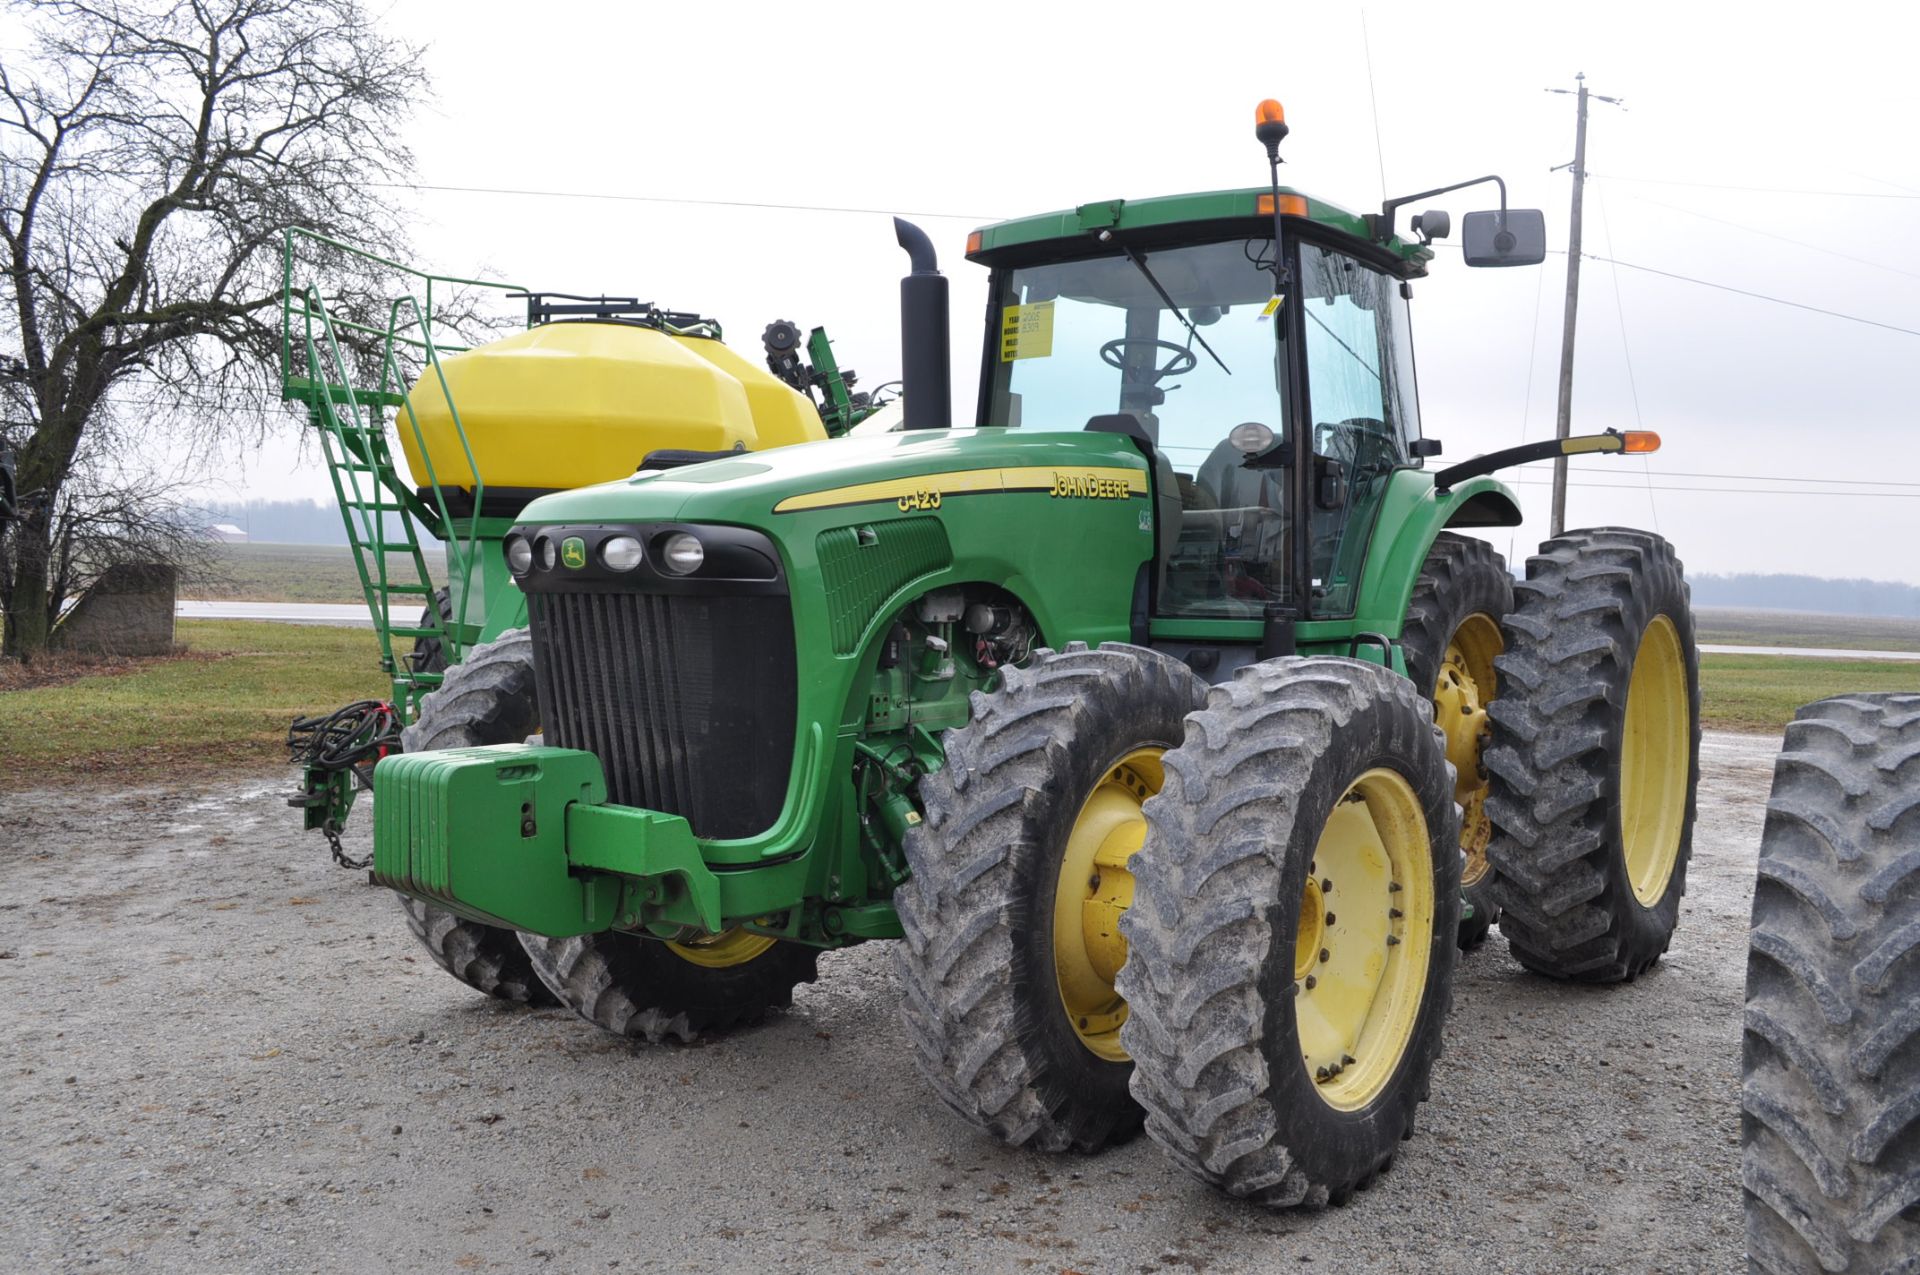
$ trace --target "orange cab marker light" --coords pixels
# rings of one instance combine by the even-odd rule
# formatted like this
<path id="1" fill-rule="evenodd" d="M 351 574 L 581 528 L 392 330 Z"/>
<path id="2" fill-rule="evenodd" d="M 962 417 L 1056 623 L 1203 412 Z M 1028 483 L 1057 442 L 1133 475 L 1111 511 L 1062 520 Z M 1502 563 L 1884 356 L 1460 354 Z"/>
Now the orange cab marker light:
<path id="1" fill-rule="evenodd" d="M 983 233 L 979 229 L 969 233 L 966 242 L 966 255 L 970 256 L 980 251 L 983 240 Z"/>
<path id="2" fill-rule="evenodd" d="M 1304 217 L 1308 215 L 1307 199 L 1303 196 L 1295 194 L 1283 194 L 1279 197 L 1280 203 L 1280 212 L 1285 215 Z M 1270 193 L 1258 195 L 1256 209 L 1258 214 L 1270 216 L 1274 213 L 1274 196 Z"/>
<path id="3" fill-rule="evenodd" d="M 1646 454 L 1656 452 L 1660 448 L 1661 442 L 1659 435 L 1651 431 L 1627 431 L 1624 436 L 1625 441 L 1623 451 L 1628 454 Z"/>
<path id="4" fill-rule="evenodd" d="M 1285 123 L 1284 109 L 1279 101 L 1272 99 L 1267 99 L 1260 102 L 1256 109 L 1256 124 Z"/>

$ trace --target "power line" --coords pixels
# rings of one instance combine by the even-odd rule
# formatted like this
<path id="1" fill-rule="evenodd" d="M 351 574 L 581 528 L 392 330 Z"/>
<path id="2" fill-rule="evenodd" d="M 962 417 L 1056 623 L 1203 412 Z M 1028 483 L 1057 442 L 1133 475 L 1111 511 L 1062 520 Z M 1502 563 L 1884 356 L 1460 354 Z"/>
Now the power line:
<path id="1" fill-rule="evenodd" d="M 1920 482 L 1907 482 L 1892 480 L 1865 480 L 1833 478 L 1740 474 L 1694 471 L 1672 471 L 1663 469 L 1650 472 L 1659 477 L 1681 477 L 1751 482 L 1771 482 L 1775 483 L 1920 488 Z M 1521 471 L 1537 469 L 1538 465 L 1523 465 L 1515 468 Z"/>
<path id="2" fill-rule="evenodd" d="M 1764 193 L 1834 197 L 1900 200 L 1920 200 L 1920 194 L 1899 194 L 1875 192 L 1845 191 L 1714 183 L 1674 179 L 1663 179 L 1590 173 L 1590 177 L 1602 180 L 1642 184 L 1672 185 L 1711 189 Z"/>
<path id="3" fill-rule="evenodd" d="M 1920 492 L 1803 490 L 1795 491 L 1761 488 L 1679 486 L 1662 484 L 1651 488 L 1656 491 L 1663 491 L 1714 494 L 1758 494 L 1796 498 L 1811 496 L 1829 496 L 1859 498 L 1891 498 L 1920 499 Z M 1570 482 L 1572 486 L 1637 493 L 1643 490 L 1629 483 L 1606 483 Z M 1550 479 L 1513 479 L 1504 480 L 1515 485 L 1554 486 Z"/>
<path id="4" fill-rule="evenodd" d="M 1728 219 L 1714 216 L 1660 201 L 1642 198 L 1641 202 L 1745 231 L 1812 251 L 1914 278 L 1920 278 L 1920 272 L 1904 270 L 1884 263 L 1848 254 L 1821 245 L 1803 241 Z"/>
<path id="5" fill-rule="evenodd" d="M 980 222 L 991 222 L 999 219 L 987 214 L 958 214 L 941 212 L 767 202 L 636 195 L 618 193 L 404 183 L 364 183 L 370 187 L 448 193 L 485 194 L 530 197 L 580 199 L 674 205 L 892 216 L 907 216 Z"/>
<path id="6" fill-rule="evenodd" d="M 1920 330 L 1913 329 L 1755 292 L 1655 268 L 1588 253 L 1583 255 L 1588 259 L 1732 293 L 1908 335 L 1920 336 Z"/>

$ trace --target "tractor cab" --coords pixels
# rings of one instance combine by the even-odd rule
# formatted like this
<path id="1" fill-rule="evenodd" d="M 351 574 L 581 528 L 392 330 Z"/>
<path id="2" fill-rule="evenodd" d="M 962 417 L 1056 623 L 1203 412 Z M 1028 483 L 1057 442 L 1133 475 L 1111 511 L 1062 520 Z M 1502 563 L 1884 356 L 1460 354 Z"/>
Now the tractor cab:
<path id="1" fill-rule="evenodd" d="M 1132 436 L 1154 465 L 1158 524 L 1152 614 L 1164 618 L 1260 620 L 1278 608 L 1296 617 L 1351 615 L 1355 575 L 1388 477 L 1438 450 L 1420 434 L 1406 280 L 1422 275 L 1432 250 L 1407 241 L 1369 242 L 1359 217 L 1291 191 L 1279 191 L 1283 230 L 1276 245 L 1273 191 L 1245 190 L 1101 204 L 985 228 L 970 246 L 970 258 L 991 268 L 991 300 L 978 422 L 982 426 L 1106 431 Z"/>

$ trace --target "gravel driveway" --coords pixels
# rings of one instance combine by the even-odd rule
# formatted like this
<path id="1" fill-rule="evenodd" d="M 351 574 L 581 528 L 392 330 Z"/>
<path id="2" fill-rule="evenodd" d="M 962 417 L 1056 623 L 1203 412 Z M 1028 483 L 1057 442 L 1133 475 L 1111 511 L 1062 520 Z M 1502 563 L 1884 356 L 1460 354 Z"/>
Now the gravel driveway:
<path id="1" fill-rule="evenodd" d="M 1380 1184 L 1345 1208 L 1314 1214 L 1261 1214 L 1202 1188 L 1144 1139 L 1093 1159 L 1010 1152 L 972 1131 L 934 1101 L 907 1061 L 889 955 L 881 943 L 827 957 L 790 1012 L 755 1030 L 699 1047 L 634 1048 L 557 1011 L 508 1010 L 465 990 L 417 951 L 391 895 L 334 866 L 265 780 L 194 792 L 0 794 L 0 1138 L 0 1268 L 9 1271 L 723 1270 L 1178 1271 L 1743 1271 L 1738 1163 L 1738 1051 L 1750 885 L 1775 737 L 1708 736 L 1689 894 L 1671 954 L 1646 978 L 1621 988 L 1567 988 L 1523 974 L 1497 936 L 1463 963 L 1447 1044 L 1418 1133 Z"/>

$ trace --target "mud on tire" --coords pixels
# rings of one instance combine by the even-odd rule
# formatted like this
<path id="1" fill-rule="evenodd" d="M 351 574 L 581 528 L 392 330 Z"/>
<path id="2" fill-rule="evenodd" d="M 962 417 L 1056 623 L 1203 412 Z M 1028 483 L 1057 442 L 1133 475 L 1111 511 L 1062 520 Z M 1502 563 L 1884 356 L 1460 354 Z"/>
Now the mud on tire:
<path id="1" fill-rule="evenodd" d="M 903 992 L 903 1018 L 919 1069 L 949 1108 L 1008 1144 L 1048 1151 L 1094 1151 L 1137 1133 L 1142 1115 L 1128 1092 L 1129 1061 L 1096 1055 L 1070 1022 L 1055 963 L 1054 908 L 1067 840 L 1091 794 L 1123 759 L 1143 748 L 1168 749 L 1180 744 L 1186 715 L 1205 701 L 1205 686 L 1185 665 L 1152 650 L 1114 643 L 1091 650 L 1076 642 L 1062 651 L 1040 650 L 1027 668 L 1007 668 L 997 689 L 972 695 L 972 722 L 944 735 L 945 766 L 919 781 L 925 819 L 905 839 L 912 877 L 895 898 L 905 935 L 894 950 Z"/>
<path id="2" fill-rule="evenodd" d="M 1515 589 L 1517 604 L 1502 626 L 1507 651 L 1497 659 L 1501 693 L 1488 709 L 1497 729 L 1484 759 L 1492 780 L 1487 806 L 1495 828 L 1488 854 L 1495 869 L 1501 928 L 1519 962 L 1536 973 L 1585 983 L 1630 980 L 1654 964 L 1667 948 L 1678 918 L 1694 823 L 1700 729 L 1700 690 L 1689 591 L 1673 548 L 1658 535 L 1622 527 L 1572 531 L 1544 543 Z M 1633 742 L 1651 735 L 1636 726 L 1628 691 L 1642 668 L 1652 688 L 1668 684 L 1655 675 L 1671 665 L 1671 692 L 1642 702 L 1648 711 L 1671 711 L 1672 744 L 1664 750 Z"/>
<path id="3" fill-rule="evenodd" d="M 423 699 L 420 718 L 403 732 L 402 747 L 407 752 L 521 742 L 537 730 L 538 713 L 532 678 L 532 643 L 527 630 L 515 630 L 468 652 L 466 660 L 447 673 L 442 685 Z M 559 1003 L 537 976 L 514 931 L 477 922 L 407 896 L 399 896 L 410 928 L 438 966 L 472 988 L 499 999 L 536 1006 L 551 1006 Z"/>
<path id="4" fill-rule="evenodd" d="M 1460 897 L 1457 811 L 1450 768 L 1430 710 L 1409 680 L 1358 660 L 1281 658 L 1238 670 L 1233 681 L 1213 688 L 1206 709 L 1189 718 L 1186 742 L 1166 759 L 1166 785 L 1147 806 L 1148 837 L 1135 861 L 1136 897 L 1122 924 L 1131 948 L 1120 982 L 1131 1011 L 1122 1035 L 1136 1062 L 1131 1089 L 1147 1112 L 1146 1130 L 1179 1163 L 1201 1180 L 1270 1208 L 1340 1203 L 1387 1168 L 1426 1096 L 1451 996 Z M 1425 923 L 1424 968 L 1401 1052 L 1387 1056 L 1374 1097 L 1343 1111 L 1323 1096 L 1324 1077 L 1309 1069 L 1298 1014 L 1300 958 L 1321 970 L 1299 939 L 1309 899 L 1342 909 L 1362 902 L 1341 890 L 1315 894 L 1321 832 L 1358 779 L 1380 769 L 1405 781 L 1424 829 L 1418 857 L 1428 868 L 1432 910 Z"/>
<path id="5" fill-rule="evenodd" d="M 1743 1055 L 1742 1132 L 1748 1251 L 1754 1270 L 1783 1275 L 1819 1270 L 1855 1275 L 1920 1269 L 1920 694 L 1843 696 L 1805 706 L 1788 727 L 1776 768 L 1761 845 L 1750 938 Z"/>

